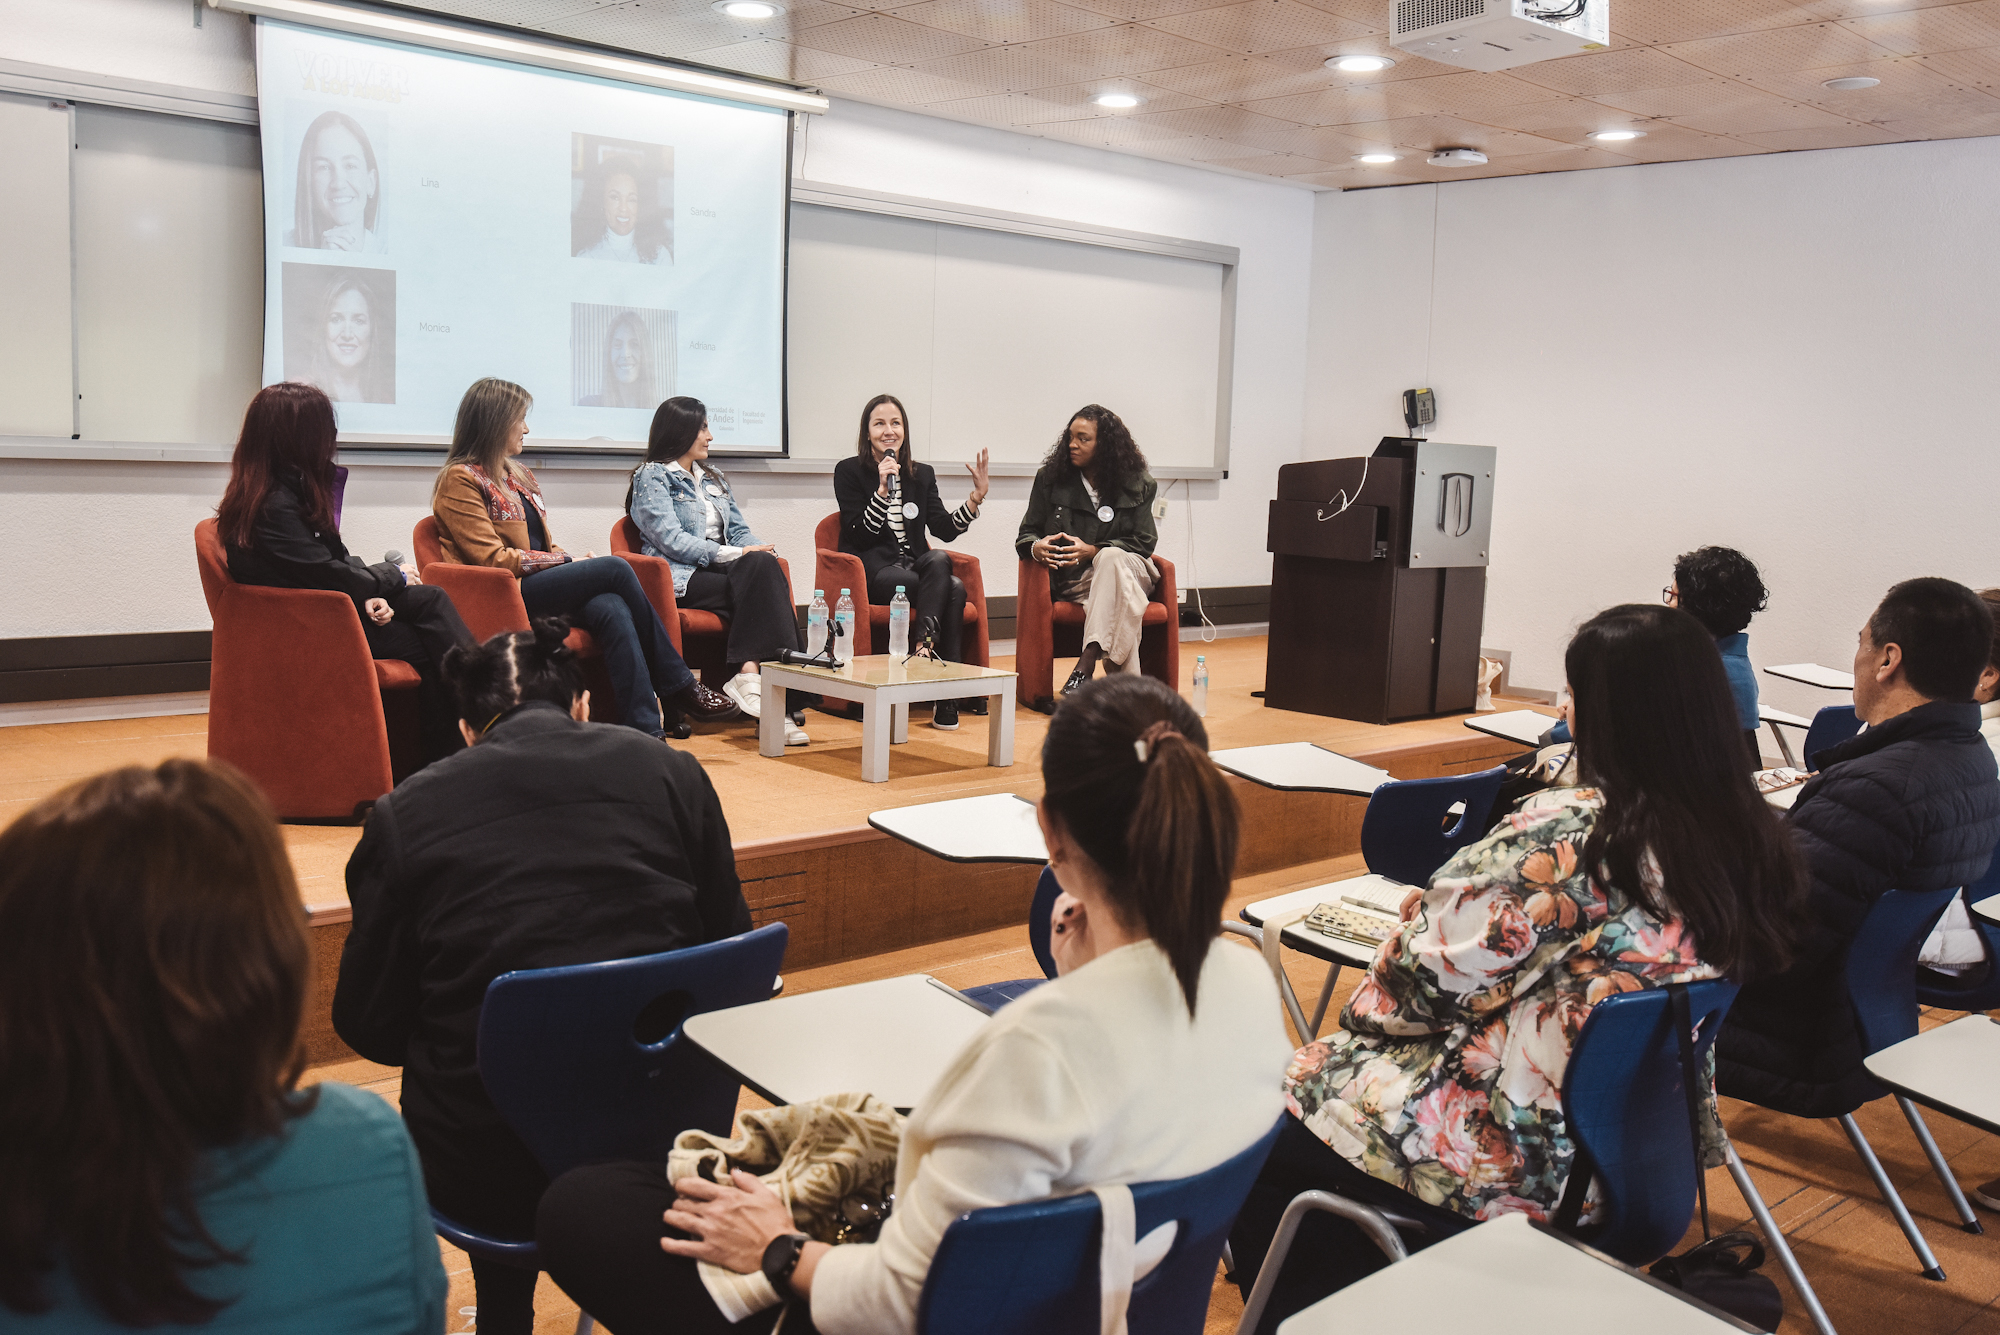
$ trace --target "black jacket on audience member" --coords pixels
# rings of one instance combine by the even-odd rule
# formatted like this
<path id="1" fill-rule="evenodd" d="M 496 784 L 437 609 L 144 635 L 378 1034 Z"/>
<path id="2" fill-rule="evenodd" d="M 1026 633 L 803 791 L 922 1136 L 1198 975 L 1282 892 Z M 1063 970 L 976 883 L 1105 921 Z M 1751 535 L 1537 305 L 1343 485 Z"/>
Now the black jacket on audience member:
<path id="1" fill-rule="evenodd" d="M 257 516 L 254 547 L 244 548 L 231 545 L 226 548 L 230 576 L 239 583 L 266 587 L 333 590 L 351 596 L 359 613 L 367 599 L 381 597 L 397 605 L 406 586 L 399 567 L 388 562 L 370 565 L 349 554 L 337 531 L 320 531 L 308 520 L 299 491 L 303 481 L 295 473 L 275 480 Z"/>
<path id="2" fill-rule="evenodd" d="M 715 941 L 750 929 L 728 827 L 710 779 L 694 758 L 630 728 L 576 722 L 552 703 L 530 702 L 505 715 L 475 745 L 413 776 L 377 802 L 346 870 L 353 916 L 331 1011 L 336 1032 L 363 1058 L 404 1068 L 400 1106 L 422 1160 L 433 1205 L 468 1226 L 529 1236 L 545 1176 L 488 1099 L 476 1065 L 476 1027 L 487 984 L 504 972 L 633 957 Z"/>
<path id="3" fill-rule="evenodd" d="M 1979 733 L 1980 707 L 1970 703 L 1931 702 L 1888 720 L 1819 755 L 1821 772 L 1804 787 L 1788 815 L 1808 864 L 1811 885 L 1806 934 L 1796 963 L 1785 973 L 1744 987 L 1728 1016 L 1716 1047 L 1718 1092 L 1803 1117 L 1831 1117 L 1850 1112 L 1876 1092 L 1864 1069 L 1861 1039 L 1845 989 L 1845 956 L 1871 906 L 1885 890 L 1928 891 L 1961 885 L 1983 874 L 2000 836 L 2000 788 L 1993 754 Z"/>

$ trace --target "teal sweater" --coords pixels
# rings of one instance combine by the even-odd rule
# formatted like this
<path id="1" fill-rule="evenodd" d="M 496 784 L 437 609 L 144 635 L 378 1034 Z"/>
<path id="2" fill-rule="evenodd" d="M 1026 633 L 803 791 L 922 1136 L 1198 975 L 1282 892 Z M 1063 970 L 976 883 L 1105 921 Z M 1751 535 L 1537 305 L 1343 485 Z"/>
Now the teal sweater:
<path id="1" fill-rule="evenodd" d="M 210 1184 L 200 1197 L 200 1215 L 219 1243 L 248 1253 L 246 1262 L 189 1271 L 189 1282 L 201 1293 L 234 1300 L 205 1326 L 171 1328 L 203 1332 L 283 1332 L 293 1335 L 369 1332 L 373 1335 L 434 1335 L 443 1330 L 447 1283 L 431 1224 L 417 1156 L 395 1110 L 376 1095 L 338 1084 L 322 1084 L 314 1110 L 290 1122 L 282 1134 L 212 1155 Z M 40 1316 L 26 1316 L 0 1304 L 0 1332 L 128 1332 L 80 1296 L 65 1268 L 49 1279 L 56 1307 Z"/>

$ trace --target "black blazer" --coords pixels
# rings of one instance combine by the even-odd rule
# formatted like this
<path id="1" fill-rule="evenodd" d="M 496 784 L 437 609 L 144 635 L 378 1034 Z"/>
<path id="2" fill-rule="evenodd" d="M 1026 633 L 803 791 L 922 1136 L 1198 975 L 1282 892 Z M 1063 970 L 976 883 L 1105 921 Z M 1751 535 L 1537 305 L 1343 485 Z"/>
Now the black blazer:
<path id="1" fill-rule="evenodd" d="M 709 778 L 695 759 L 631 728 L 577 722 L 551 703 L 531 702 L 504 716 L 477 745 L 429 765 L 377 802 L 345 872 L 353 914 L 331 1010 L 335 1030 L 358 1054 L 382 1064 L 404 1066 L 401 1111 L 425 1160 L 465 1180 L 485 1165 L 519 1161 L 527 1152 L 488 1100 L 476 1065 L 476 1031 L 486 986 L 505 971 L 634 957 L 715 941 L 750 929 L 750 915 L 740 890 L 729 829 Z"/>
<path id="2" fill-rule="evenodd" d="M 879 547 L 892 554 L 898 551 L 895 534 L 886 521 L 887 501 L 878 494 L 879 474 L 876 465 L 858 455 L 839 460 L 834 471 L 834 485 L 842 523 L 839 550 L 859 556 Z M 905 520 L 904 530 L 913 558 L 931 550 L 925 530 L 945 544 L 953 541 L 970 526 L 959 521 L 958 512 L 944 507 L 933 467 L 913 460 L 903 486 L 903 500 L 916 502 L 921 508 L 920 522 Z"/>
<path id="3" fill-rule="evenodd" d="M 1804 786 L 1788 817 L 1809 868 L 1810 890 L 1799 957 L 1786 973 L 1745 985 L 1727 1017 L 1716 1048 L 1718 1091 L 1804 1117 L 1834 1117 L 1851 1111 L 1875 1093 L 1865 1070 L 1860 1035 L 1845 990 L 1845 955 L 1873 904 L 1885 890 L 1930 891 L 1965 884 L 1983 874 L 2000 836 L 2000 791 L 1994 755 L 1980 734 L 1978 705 L 1935 701 L 1894 717 L 1818 754 L 1821 772 Z"/>
<path id="4" fill-rule="evenodd" d="M 401 570 L 389 562 L 369 565 L 348 553 L 337 531 L 317 529 L 308 519 L 302 496 L 303 481 L 296 474 L 279 480 L 270 490 L 257 517 L 253 546 L 245 548 L 227 544 L 226 553 L 230 576 L 240 584 L 297 589 L 326 589 L 349 595 L 359 611 L 367 600 L 381 596 L 393 604 L 406 586 Z"/>

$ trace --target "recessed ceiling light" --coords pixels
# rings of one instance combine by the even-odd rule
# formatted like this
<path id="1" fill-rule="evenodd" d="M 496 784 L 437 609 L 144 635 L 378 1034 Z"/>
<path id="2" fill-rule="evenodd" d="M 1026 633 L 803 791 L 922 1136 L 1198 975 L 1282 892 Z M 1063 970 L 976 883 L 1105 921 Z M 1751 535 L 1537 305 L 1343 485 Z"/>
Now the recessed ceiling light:
<path id="1" fill-rule="evenodd" d="M 1879 85 L 1881 81 L 1873 77 L 1857 76 L 1830 79 L 1822 83 L 1822 87 L 1836 91 L 1855 91 L 1874 87 Z"/>
<path id="2" fill-rule="evenodd" d="M 1143 99 L 1131 94 L 1119 93 L 1106 93 L 1095 96 L 1090 100 L 1097 106 L 1112 109 L 1128 109 L 1140 105 Z"/>
<path id="3" fill-rule="evenodd" d="M 1628 130 L 1610 130 L 1597 132 L 1587 136 L 1592 139 L 1607 142 L 1628 141 L 1645 136 L 1645 131 Z"/>
<path id="4" fill-rule="evenodd" d="M 1393 67 L 1394 60 L 1383 56 L 1362 54 L 1330 57 L 1324 63 L 1326 68 L 1347 73 L 1367 73 L 1378 72 Z"/>
<path id="5" fill-rule="evenodd" d="M 1370 151 L 1352 155 L 1354 160 L 1366 164 L 1383 164 L 1392 163 L 1400 160 L 1400 156 L 1394 152 L 1384 151 Z"/>
<path id="6" fill-rule="evenodd" d="M 732 18 L 755 20 L 767 19 L 782 15 L 785 11 L 783 6 L 768 0 L 718 0 L 711 7 L 716 11 Z"/>

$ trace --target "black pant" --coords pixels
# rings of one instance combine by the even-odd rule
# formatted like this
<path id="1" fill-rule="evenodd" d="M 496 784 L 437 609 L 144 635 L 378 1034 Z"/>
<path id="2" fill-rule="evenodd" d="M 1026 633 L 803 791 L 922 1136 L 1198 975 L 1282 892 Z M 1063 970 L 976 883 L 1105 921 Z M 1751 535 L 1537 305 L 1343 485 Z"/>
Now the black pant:
<path id="1" fill-rule="evenodd" d="M 659 1160 L 585 1166 L 560 1176 L 541 1198 L 535 1235 L 546 1267 L 560 1287 L 597 1321 L 618 1335 L 767 1335 L 784 1309 L 773 1307 L 732 1326 L 720 1312 L 699 1279 L 694 1261 L 670 1255 L 658 1247 L 661 1236 L 688 1236 L 666 1227 L 661 1218 L 675 1197 Z M 786 1335 L 811 1335 L 812 1328 L 799 1311 L 786 1321 Z"/>
<path id="2" fill-rule="evenodd" d="M 888 606 L 898 585 L 902 585 L 912 605 L 911 648 L 915 648 L 928 621 L 934 620 L 937 627 L 936 651 L 942 660 L 961 662 L 961 645 L 966 592 L 962 582 L 951 575 L 949 555 L 937 547 L 912 558 L 890 546 L 879 546 L 866 551 L 860 556 L 868 576 L 868 595 L 871 603 Z M 873 633 L 866 627 L 856 627 L 857 638 Z"/>
<path id="3" fill-rule="evenodd" d="M 775 660 L 780 649 L 800 650 L 802 646 L 788 582 L 775 554 L 748 551 L 726 566 L 698 569 L 692 573 L 679 604 L 690 608 L 724 613 L 729 618 L 725 660 L 733 670 L 745 663 Z"/>
<path id="4" fill-rule="evenodd" d="M 448 1130 L 424 1120 L 406 1124 L 419 1153 L 429 1202 L 443 1216 L 468 1229 L 514 1242 L 534 1237 L 536 1205 L 549 1182 L 546 1174 L 519 1138 L 503 1126 Z M 480 1335 L 533 1335 L 533 1299 L 537 1272 L 472 1257 Z"/>
<path id="5" fill-rule="evenodd" d="M 401 660 L 416 670 L 420 678 L 417 695 L 421 747 L 427 763 L 464 748 L 458 728 L 458 710 L 440 670 L 445 653 L 453 647 L 471 647 L 475 642 L 445 591 L 433 585 L 407 586 L 388 600 L 396 616 L 386 625 L 377 625 L 364 614 L 361 623 L 373 658 Z"/>
<path id="6" fill-rule="evenodd" d="M 1287 1205 L 1299 1193 L 1317 1188 L 1420 1220 L 1429 1231 L 1422 1236 L 1404 1232 L 1404 1243 L 1412 1252 L 1472 1226 L 1473 1220 L 1426 1203 L 1388 1183 L 1360 1171 L 1326 1145 L 1294 1116 L 1286 1121 L 1232 1229 L 1230 1243 L 1236 1281 L 1247 1300 Z M 1269 1306 L 1254 1335 L 1269 1335 L 1283 1318 L 1390 1264 L 1373 1242 L 1353 1223 L 1322 1211 L 1306 1215 L 1291 1247 Z"/>
<path id="7" fill-rule="evenodd" d="M 617 557 L 601 557 L 546 568 L 521 578 L 521 595 L 530 617 L 566 616 L 594 637 L 613 685 L 621 723 L 657 737 L 663 734 L 662 703 L 695 681 L 627 562 Z"/>

